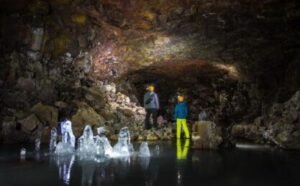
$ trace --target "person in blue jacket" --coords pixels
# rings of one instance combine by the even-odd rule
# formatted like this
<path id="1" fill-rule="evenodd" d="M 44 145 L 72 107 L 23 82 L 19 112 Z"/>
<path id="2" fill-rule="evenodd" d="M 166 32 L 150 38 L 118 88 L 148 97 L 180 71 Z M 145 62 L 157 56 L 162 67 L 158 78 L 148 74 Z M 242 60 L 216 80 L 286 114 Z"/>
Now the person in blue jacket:
<path id="1" fill-rule="evenodd" d="M 176 105 L 174 114 L 175 114 L 176 123 L 177 127 L 176 138 L 179 139 L 181 138 L 181 130 L 183 129 L 186 138 L 190 138 L 190 135 L 189 130 L 187 126 L 187 121 L 186 121 L 188 114 L 188 110 L 187 106 L 184 102 L 184 97 L 183 95 L 179 95 L 177 98 L 178 100 L 178 104 Z"/>

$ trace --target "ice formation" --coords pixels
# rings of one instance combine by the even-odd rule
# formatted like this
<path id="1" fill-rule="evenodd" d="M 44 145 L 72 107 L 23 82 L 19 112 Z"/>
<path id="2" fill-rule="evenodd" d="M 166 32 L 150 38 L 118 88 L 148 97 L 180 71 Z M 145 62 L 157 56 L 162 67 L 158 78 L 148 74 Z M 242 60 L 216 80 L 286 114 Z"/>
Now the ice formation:
<path id="1" fill-rule="evenodd" d="M 40 144 L 41 142 L 39 138 L 35 139 L 35 150 L 36 152 L 40 150 Z"/>
<path id="2" fill-rule="evenodd" d="M 97 150 L 96 145 L 96 143 L 95 143 L 92 129 L 90 125 L 86 125 L 84 129 L 83 134 L 78 140 L 77 152 L 80 154 L 84 154 L 82 153 L 93 155 L 91 154 L 96 154 L 99 148 Z"/>
<path id="3" fill-rule="evenodd" d="M 140 147 L 139 152 L 135 153 L 134 148 L 131 142 L 130 136 L 130 132 L 128 127 L 121 128 L 119 134 L 118 138 L 118 142 L 112 147 L 109 141 L 105 135 L 105 128 L 101 127 L 97 128 L 97 135 L 94 136 L 93 131 L 90 125 L 86 125 L 83 131 L 82 136 L 78 138 L 77 143 L 77 147 L 76 152 L 75 149 L 75 137 L 72 130 L 72 124 L 70 120 L 66 120 L 61 123 L 61 127 L 62 141 L 57 144 L 57 131 L 54 127 L 51 131 L 51 137 L 49 147 L 50 152 L 54 152 L 59 155 L 66 154 L 74 154 L 74 152 L 78 155 L 80 159 L 88 160 L 92 160 L 98 162 L 102 162 L 105 158 L 126 157 L 136 154 L 141 157 L 150 157 L 150 151 L 147 142 L 143 142 Z"/>
<path id="4" fill-rule="evenodd" d="M 150 151 L 148 145 L 148 143 L 146 142 L 142 142 L 140 146 L 138 155 L 142 157 L 149 157 L 150 155 Z"/>
<path id="5" fill-rule="evenodd" d="M 62 141 L 57 144 L 55 150 L 55 154 L 69 154 L 74 152 L 75 148 L 75 137 L 72 130 L 72 125 L 71 121 L 67 120 L 61 122 L 60 126 L 61 126 Z"/>
<path id="6" fill-rule="evenodd" d="M 51 130 L 50 139 L 49 147 L 49 151 L 52 152 L 55 150 L 57 143 L 57 130 L 56 128 L 52 128 Z"/>
<path id="7" fill-rule="evenodd" d="M 21 159 L 25 159 L 26 155 L 26 149 L 25 148 L 21 148 L 20 153 L 20 157 Z"/>
<path id="8" fill-rule="evenodd" d="M 129 156 L 134 152 L 133 146 L 130 141 L 130 133 L 128 127 L 123 127 L 125 128 L 121 128 L 119 133 L 118 140 L 118 141 L 113 148 L 112 157 L 116 157 Z"/>
<path id="9" fill-rule="evenodd" d="M 104 155 L 108 157 L 112 155 L 112 153 L 113 149 L 110 143 L 105 135 L 105 128 L 103 127 L 99 127 L 98 129 L 97 127 L 97 131 L 98 135 L 94 137 L 94 138 L 96 145 L 97 151 L 101 152 L 102 149 Z M 99 154 L 101 153 L 96 153 Z"/>
<path id="10" fill-rule="evenodd" d="M 65 185 L 69 185 L 70 180 L 71 176 L 71 170 L 73 165 L 75 161 L 75 155 L 73 154 L 69 155 L 63 156 L 58 156 L 53 159 L 55 162 L 58 168 L 59 174 L 59 178 L 62 179 Z"/>

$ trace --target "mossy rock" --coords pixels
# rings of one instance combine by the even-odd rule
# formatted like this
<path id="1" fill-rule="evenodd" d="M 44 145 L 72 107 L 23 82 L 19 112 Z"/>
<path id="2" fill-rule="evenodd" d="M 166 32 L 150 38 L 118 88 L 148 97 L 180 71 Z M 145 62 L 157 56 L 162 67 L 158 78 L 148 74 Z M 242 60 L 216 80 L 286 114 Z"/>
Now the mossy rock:
<path id="1" fill-rule="evenodd" d="M 72 116 L 71 120 L 73 124 L 73 126 L 82 127 L 83 127 L 88 124 L 92 126 L 94 125 L 98 125 L 102 123 L 104 123 L 104 118 L 97 113 L 93 108 L 86 103 L 84 102 L 76 102 L 78 109 L 75 115 Z"/>
<path id="2" fill-rule="evenodd" d="M 58 118 L 58 109 L 57 109 L 54 107 L 47 105 L 43 105 L 42 103 L 38 103 L 32 107 L 31 112 L 33 112 L 43 124 L 47 126 L 55 127 L 57 126 Z"/>
<path id="3" fill-rule="evenodd" d="M 153 28 L 152 24 L 151 23 L 151 22 L 144 20 L 137 20 L 135 25 L 136 29 L 147 30 L 149 30 Z"/>
<path id="4" fill-rule="evenodd" d="M 83 14 L 75 14 L 71 16 L 71 18 L 72 22 L 78 25 L 85 25 L 87 21 L 87 16 Z"/>
<path id="5" fill-rule="evenodd" d="M 47 41 L 51 43 L 49 43 L 49 49 L 48 47 L 49 52 L 53 54 L 54 56 L 58 56 L 64 54 L 67 50 L 71 43 L 71 37 L 66 34 L 60 34 L 52 40 Z"/>
<path id="6" fill-rule="evenodd" d="M 154 12 L 147 10 L 146 11 L 142 11 L 140 14 L 141 17 L 149 21 L 151 21 L 151 22 L 156 20 L 156 14 Z"/>

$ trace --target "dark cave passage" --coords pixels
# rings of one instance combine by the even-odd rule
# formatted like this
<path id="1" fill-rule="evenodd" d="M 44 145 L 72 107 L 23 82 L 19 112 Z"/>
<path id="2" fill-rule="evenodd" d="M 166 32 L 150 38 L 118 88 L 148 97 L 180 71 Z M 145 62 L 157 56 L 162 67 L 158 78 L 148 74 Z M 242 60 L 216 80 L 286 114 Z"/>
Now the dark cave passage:
<path id="1" fill-rule="evenodd" d="M 156 88 L 156 92 L 159 96 L 161 105 L 160 114 L 164 115 L 167 119 L 171 120 L 174 107 L 176 103 L 176 95 L 179 93 L 185 95 L 187 104 L 189 105 L 190 115 L 189 119 L 193 121 L 198 120 L 198 114 L 202 111 L 206 111 L 209 116 L 209 120 L 228 120 L 231 115 L 229 116 L 222 115 L 223 109 L 228 109 L 225 102 L 231 101 L 237 90 L 238 82 L 241 82 L 239 73 L 233 65 L 223 65 L 210 63 L 202 61 L 179 61 L 175 62 L 166 62 L 152 65 L 133 71 L 127 73 L 122 76 L 117 84 L 119 84 L 119 89 L 127 93 L 128 95 L 133 94 L 138 100 L 141 105 L 143 102 L 143 96 L 146 90 L 145 89 L 148 84 L 154 84 Z M 244 99 L 244 103 L 235 103 L 245 107 L 248 103 L 247 92 L 239 92 Z M 126 90 L 126 86 L 120 87 L 127 82 L 130 84 L 130 90 Z M 240 113 L 246 108 L 240 108 Z M 232 113 L 232 115 L 236 115 L 238 113 Z"/>

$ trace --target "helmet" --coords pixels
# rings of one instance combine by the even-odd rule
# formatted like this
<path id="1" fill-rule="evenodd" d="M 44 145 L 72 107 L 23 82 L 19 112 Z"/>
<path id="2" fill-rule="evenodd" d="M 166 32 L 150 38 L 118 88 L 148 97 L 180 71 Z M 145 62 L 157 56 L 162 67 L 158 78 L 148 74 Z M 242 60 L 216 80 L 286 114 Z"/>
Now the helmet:
<path id="1" fill-rule="evenodd" d="M 177 98 L 179 102 L 185 101 L 184 100 L 184 96 L 182 95 L 178 95 Z"/>
<path id="2" fill-rule="evenodd" d="M 154 85 L 149 85 L 147 88 L 148 91 L 154 91 L 155 88 Z"/>

